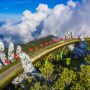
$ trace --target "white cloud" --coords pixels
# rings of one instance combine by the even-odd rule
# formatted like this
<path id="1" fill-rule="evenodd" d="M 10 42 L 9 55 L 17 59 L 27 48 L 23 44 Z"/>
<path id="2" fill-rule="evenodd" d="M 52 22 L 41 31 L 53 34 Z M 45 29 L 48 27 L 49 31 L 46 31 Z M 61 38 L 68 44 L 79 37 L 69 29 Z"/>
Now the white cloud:
<path id="1" fill-rule="evenodd" d="M 77 2 L 75 2 L 71 0 L 69 0 L 67 3 L 67 5 L 62 4 L 56 5 L 53 9 L 49 8 L 46 4 L 41 4 L 36 8 L 36 12 L 32 13 L 31 11 L 27 10 L 24 11 L 20 23 L 16 24 L 13 24 L 13 22 L 9 22 L 5 25 L 3 25 L 0 29 L 0 36 L 4 35 L 3 36 L 2 39 L 5 41 L 9 42 L 11 40 L 15 42 L 25 42 L 23 43 L 30 41 L 34 39 L 34 37 L 32 35 L 33 32 L 37 31 L 37 26 L 41 26 L 40 25 L 42 22 L 42 26 L 39 37 L 41 37 L 49 35 L 62 36 L 64 36 L 67 31 L 72 30 L 75 34 L 76 35 L 81 34 L 79 33 L 83 33 L 86 34 L 90 36 L 90 19 L 89 21 L 90 15 L 90 0 L 84 0 L 84 2 L 78 6 L 77 7 Z M 6 39 L 7 38 L 9 39 Z"/>
<path id="2" fill-rule="evenodd" d="M 42 29 L 44 29 L 41 34 L 41 36 L 45 36 L 50 34 L 58 36 L 60 36 L 64 33 L 65 34 L 64 30 L 63 32 L 62 30 L 63 29 L 61 29 L 63 24 L 70 19 L 73 12 L 69 6 L 66 6 L 62 4 L 58 5 L 56 5 L 53 9 L 49 17 L 44 20 L 44 28 Z"/>
<path id="3" fill-rule="evenodd" d="M 75 5 L 79 2 L 73 2 L 73 0 L 69 0 L 67 3 L 69 7 L 70 6 L 74 8 L 77 6 Z"/>
<path id="4" fill-rule="evenodd" d="M 76 4 L 77 6 L 77 1 L 76 3 L 71 0 L 70 0 L 67 5 L 63 5 L 59 4 L 61 5 L 56 5 L 53 9 L 51 14 L 48 18 L 44 20 L 44 27 L 42 32 L 41 35 L 42 36 L 50 35 L 50 34 L 58 36 L 64 36 L 67 31 L 72 30 L 75 34 L 76 36 L 80 34 L 81 33 L 85 34 L 89 36 L 90 36 L 90 29 L 89 31 L 90 27 L 90 19 L 89 21 L 90 15 L 90 8 L 89 10 L 90 6 L 90 0 L 85 0 L 82 4 L 77 7 Z M 76 5 L 72 5 L 70 6 L 71 1 L 72 2 L 74 2 L 72 3 Z M 74 8 L 74 9 L 72 8 L 73 6 Z"/>

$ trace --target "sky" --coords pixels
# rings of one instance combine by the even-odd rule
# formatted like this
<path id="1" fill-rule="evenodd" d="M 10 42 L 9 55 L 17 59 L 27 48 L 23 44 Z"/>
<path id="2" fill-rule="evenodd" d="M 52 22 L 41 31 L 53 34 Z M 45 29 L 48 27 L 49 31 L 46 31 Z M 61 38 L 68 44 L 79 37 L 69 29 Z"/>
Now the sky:
<path id="1" fill-rule="evenodd" d="M 6 14 L 22 14 L 24 10 L 28 9 L 29 10 L 33 12 L 35 12 L 36 6 L 37 8 L 39 4 L 44 3 L 42 4 L 47 4 L 49 8 L 53 8 L 55 5 L 60 4 L 66 4 L 68 0 L 0 0 L 0 13 L 2 14 L 6 13 L 4 14 L 8 13 Z M 74 0 L 72 1 L 77 1 L 81 2 L 83 0 Z"/>
<path id="2" fill-rule="evenodd" d="M 0 41 L 4 41 L 8 43 L 12 41 L 13 42 L 21 43 L 25 43 L 33 40 L 39 38 L 44 37 L 50 35 L 52 35 L 60 37 L 64 37 L 65 35 L 68 31 L 72 31 L 76 37 L 77 36 L 80 34 L 84 34 L 84 36 L 90 36 L 90 0 L 0 0 Z M 6 20 L 3 22 L 1 21 Z"/>

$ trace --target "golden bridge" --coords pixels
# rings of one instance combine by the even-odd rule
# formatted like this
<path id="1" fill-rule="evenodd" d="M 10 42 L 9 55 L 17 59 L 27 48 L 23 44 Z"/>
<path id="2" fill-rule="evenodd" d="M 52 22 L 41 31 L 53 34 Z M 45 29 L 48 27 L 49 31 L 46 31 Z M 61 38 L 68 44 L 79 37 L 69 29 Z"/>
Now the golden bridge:
<path id="1" fill-rule="evenodd" d="M 0 90 L 5 87 L 18 75 L 23 72 L 23 68 L 20 62 L 17 62 L 17 63 L 11 66 L 6 70 L 0 73 Z M 57 42 L 59 43 L 54 46 L 46 50 L 43 50 L 39 52 L 38 50 L 38 54 L 32 57 L 31 59 L 33 63 L 35 63 L 40 60 L 41 60 L 41 58 L 45 57 L 45 56 L 54 51 L 60 49 L 58 48 L 62 48 L 68 45 L 73 44 L 81 41 L 79 40 L 81 39 L 74 39 L 70 40 L 69 41 L 67 40 L 63 42 Z M 86 38 L 86 40 L 88 43 L 89 46 L 90 44 L 90 38 Z"/>

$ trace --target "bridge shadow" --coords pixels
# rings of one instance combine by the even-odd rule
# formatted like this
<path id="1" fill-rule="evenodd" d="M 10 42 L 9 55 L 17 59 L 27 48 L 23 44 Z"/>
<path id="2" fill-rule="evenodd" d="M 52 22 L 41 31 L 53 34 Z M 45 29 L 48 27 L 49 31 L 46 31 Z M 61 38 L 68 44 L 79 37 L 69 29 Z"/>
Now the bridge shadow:
<path id="1" fill-rule="evenodd" d="M 89 65 L 89 62 L 88 64 L 84 57 L 80 56 L 82 57 L 73 58 L 75 57 L 75 54 L 70 51 L 68 51 L 66 55 L 63 55 L 62 59 L 58 60 L 57 61 L 53 59 L 51 62 L 56 65 L 55 66 L 55 67 L 59 67 L 61 65 L 64 69 L 65 67 L 72 70 L 80 70 L 80 66 L 83 64 L 84 65 Z M 68 61 L 65 59 L 69 58 L 70 60 L 70 62 L 68 66 L 66 62 Z"/>
<path id="2" fill-rule="evenodd" d="M 11 83 L 7 85 L 8 86 L 3 89 L 4 90 L 16 90 L 15 87 L 15 85 L 14 85 Z"/>

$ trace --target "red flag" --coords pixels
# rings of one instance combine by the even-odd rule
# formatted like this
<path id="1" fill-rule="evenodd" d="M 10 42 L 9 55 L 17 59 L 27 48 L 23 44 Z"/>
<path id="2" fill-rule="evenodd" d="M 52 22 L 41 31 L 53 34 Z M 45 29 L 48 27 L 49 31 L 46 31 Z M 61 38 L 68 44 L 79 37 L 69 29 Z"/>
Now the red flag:
<path id="1" fill-rule="evenodd" d="M 6 62 L 4 63 L 9 64 L 9 61 L 7 60 L 4 61 Z"/>
<path id="2" fill-rule="evenodd" d="M 60 40 L 64 40 L 64 38 L 60 38 Z"/>
<path id="3" fill-rule="evenodd" d="M 41 47 L 45 46 L 43 45 L 45 44 L 40 44 Z"/>
<path id="4" fill-rule="evenodd" d="M 56 42 L 59 42 L 59 39 L 57 39 Z"/>
<path id="5" fill-rule="evenodd" d="M 34 49 L 30 48 L 29 47 L 29 51 L 32 51 Z"/>
<path id="6" fill-rule="evenodd" d="M 14 54 L 14 58 L 17 59 L 19 59 L 19 56 L 16 54 Z"/>
<path id="7" fill-rule="evenodd" d="M 56 41 L 58 40 L 53 40 L 54 43 L 58 42 Z"/>

